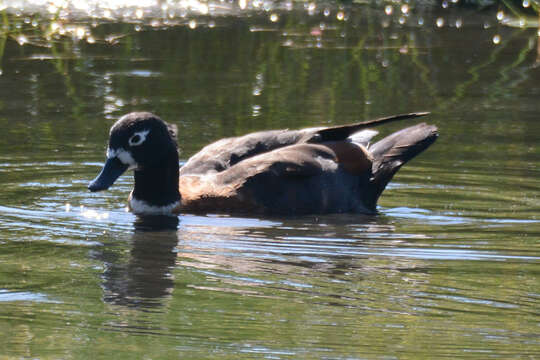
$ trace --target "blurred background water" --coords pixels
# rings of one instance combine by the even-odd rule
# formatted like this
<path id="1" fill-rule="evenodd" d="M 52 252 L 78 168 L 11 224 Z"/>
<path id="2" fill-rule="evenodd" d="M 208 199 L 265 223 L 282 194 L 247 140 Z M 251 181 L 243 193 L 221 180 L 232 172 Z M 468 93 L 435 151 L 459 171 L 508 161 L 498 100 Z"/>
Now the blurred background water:
<path id="1" fill-rule="evenodd" d="M 156 358 L 416 358 L 540 358 L 540 152 L 540 54 L 537 3 L 382 2 L 160 1 L 0 1 L 0 284 L 0 358 Z M 438 125 L 441 136 L 432 147 L 401 170 L 381 198 L 378 216 L 335 215 L 282 218 L 243 218 L 232 216 L 183 214 L 177 219 L 139 219 L 124 210 L 133 179 L 125 174 L 109 192 L 90 194 L 85 187 L 102 166 L 109 127 L 122 114 L 136 110 L 152 111 L 178 126 L 182 162 L 212 140 L 257 130 L 339 124 L 410 111 L 432 111 L 426 121 Z M 381 129 L 383 135 L 406 125 L 392 124 Z"/>

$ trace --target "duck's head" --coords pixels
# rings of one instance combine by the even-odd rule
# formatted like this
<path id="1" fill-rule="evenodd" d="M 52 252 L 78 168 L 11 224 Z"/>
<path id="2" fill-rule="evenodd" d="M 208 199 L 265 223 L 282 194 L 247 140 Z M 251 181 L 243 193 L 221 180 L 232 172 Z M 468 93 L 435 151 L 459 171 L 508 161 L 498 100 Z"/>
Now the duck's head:
<path id="1" fill-rule="evenodd" d="M 111 127 L 107 151 L 107 160 L 99 175 L 89 184 L 88 189 L 92 191 L 106 190 L 127 170 L 132 169 L 140 172 L 163 166 L 170 158 L 177 163 L 176 127 L 165 122 L 155 115 L 147 112 L 133 112 L 122 117 Z"/>

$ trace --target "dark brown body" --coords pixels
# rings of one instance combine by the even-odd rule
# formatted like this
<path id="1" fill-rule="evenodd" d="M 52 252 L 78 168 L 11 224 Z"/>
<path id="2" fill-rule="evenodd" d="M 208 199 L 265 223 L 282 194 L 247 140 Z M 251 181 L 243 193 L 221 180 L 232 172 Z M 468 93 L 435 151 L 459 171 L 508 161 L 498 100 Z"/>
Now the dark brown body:
<path id="1" fill-rule="evenodd" d="M 437 137 L 436 127 L 422 124 L 404 129 L 370 146 L 366 141 L 356 141 L 353 135 L 362 124 L 354 124 L 329 128 L 259 132 L 240 137 L 224 139 L 209 145 L 191 158 L 180 170 L 181 211 L 194 212 L 231 212 L 293 214 L 354 212 L 371 213 L 376 211 L 376 201 L 396 171 L 407 161 L 429 146 Z"/>

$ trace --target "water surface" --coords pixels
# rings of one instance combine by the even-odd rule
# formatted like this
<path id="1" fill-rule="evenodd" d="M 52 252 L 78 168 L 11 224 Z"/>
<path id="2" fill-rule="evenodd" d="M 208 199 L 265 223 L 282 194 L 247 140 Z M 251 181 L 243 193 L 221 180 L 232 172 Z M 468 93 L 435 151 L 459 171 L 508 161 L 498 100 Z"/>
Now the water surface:
<path id="1" fill-rule="evenodd" d="M 70 17 L 37 1 L 3 9 L 3 31 L 0 36 L 0 269 L 0 353 L 8 358 L 138 358 L 297 358 L 536 358 L 540 356 L 540 196 L 540 121 L 540 66 L 537 27 L 507 27 L 494 10 L 483 12 L 460 7 L 356 5 L 264 3 L 208 3 L 166 8 L 127 6 L 115 9 L 79 9 Z M 178 219 L 142 221 L 124 210 L 133 179 L 126 174 L 107 192 L 89 193 L 85 187 L 103 165 L 108 129 L 119 116 L 133 110 L 150 110 L 178 126 L 182 162 L 210 141 L 262 129 L 341 124 L 396 113 L 427 110 L 433 113 L 425 120 L 439 126 L 441 137 L 431 148 L 402 169 L 380 199 L 379 215 L 336 215 L 271 218 L 181 214 Z M 383 135 L 405 124 L 393 124 L 380 129 Z"/>

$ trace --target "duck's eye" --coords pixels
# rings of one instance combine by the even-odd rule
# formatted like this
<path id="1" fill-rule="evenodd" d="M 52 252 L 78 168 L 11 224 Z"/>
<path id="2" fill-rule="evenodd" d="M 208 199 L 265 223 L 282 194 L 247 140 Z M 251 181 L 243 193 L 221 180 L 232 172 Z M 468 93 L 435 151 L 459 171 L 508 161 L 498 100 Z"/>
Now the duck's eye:
<path id="1" fill-rule="evenodd" d="M 141 145 L 146 139 L 147 134 L 148 136 L 149 131 L 147 130 L 145 131 L 143 131 L 137 132 L 129 138 L 128 142 L 130 146 L 136 146 Z"/>
<path id="2" fill-rule="evenodd" d="M 140 143 L 141 139 L 140 135 L 134 135 L 130 140 L 130 144 L 132 145 Z"/>

